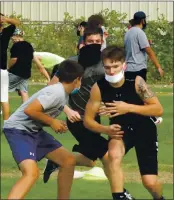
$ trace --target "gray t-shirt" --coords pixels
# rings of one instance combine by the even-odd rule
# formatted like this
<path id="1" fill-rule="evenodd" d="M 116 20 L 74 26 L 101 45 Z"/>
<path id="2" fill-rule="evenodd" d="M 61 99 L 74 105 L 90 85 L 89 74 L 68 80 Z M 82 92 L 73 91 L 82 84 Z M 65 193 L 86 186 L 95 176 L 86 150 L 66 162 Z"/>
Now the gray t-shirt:
<path id="1" fill-rule="evenodd" d="M 145 68 L 147 68 L 147 58 L 145 50 L 145 48 L 150 46 L 145 33 L 140 28 L 136 27 L 131 27 L 125 35 L 124 40 L 124 45 L 126 53 L 126 59 L 127 67 L 126 71 L 129 71 L 134 72 L 139 71 Z"/>
<path id="2" fill-rule="evenodd" d="M 43 107 L 44 113 L 54 118 L 55 118 L 61 113 L 64 108 L 64 105 L 67 104 L 68 100 L 68 95 L 65 91 L 63 85 L 59 81 L 59 83 L 45 87 L 33 95 L 15 111 L 10 117 L 4 124 L 4 128 L 14 128 L 31 132 L 37 132 L 42 129 L 45 125 L 38 121 L 32 119 L 27 115 L 24 113 L 24 109 L 34 100 L 37 99 Z"/>
<path id="3" fill-rule="evenodd" d="M 83 117 L 84 115 L 85 108 L 88 101 L 90 97 L 90 92 L 93 85 L 104 76 L 104 70 L 102 62 L 99 62 L 98 64 L 88 67 L 85 70 L 83 77 L 82 76 L 81 86 L 77 93 L 74 93 L 70 95 L 69 102 L 70 107 L 74 110 L 78 111 L 81 116 Z M 71 60 L 78 61 L 78 56 L 74 57 L 68 58 Z"/>

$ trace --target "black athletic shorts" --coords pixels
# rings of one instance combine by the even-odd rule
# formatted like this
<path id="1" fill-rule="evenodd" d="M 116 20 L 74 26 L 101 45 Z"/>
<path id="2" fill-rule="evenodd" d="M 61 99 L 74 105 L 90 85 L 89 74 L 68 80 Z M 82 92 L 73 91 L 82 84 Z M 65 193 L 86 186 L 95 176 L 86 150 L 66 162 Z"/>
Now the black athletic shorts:
<path id="1" fill-rule="evenodd" d="M 127 127 L 122 126 L 123 131 L 124 129 L 124 133 L 123 140 L 125 145 L 125 149 L 126 153 L 132 148 L 135 147 L 138 163 L 141 175 L 150 175 L 148 174 L 157 175 L 158 173 L 158 167 L 157 154 L 158 150 L 157 133 L 156 125 L 153 122 L 149 117 L 145 117 L 141 116 L 138 118 L 136 118 L 135 123 Z"/>
<path id="2" fill-rule="evenodd" d="M 101 159 L 107 153 L 108 149 L 108 140 L 103 137 L 99 134 L 91 131 L 84 127 L 83 122 L 83 121 L 72 123 L 67 119 L 67 124 L 68 128 L 72 134 L 79 143 L 77 146 L 77 144 L 75 145 L 74 146 L 72 151 L 81 153 L 82 154 L 88 158 L 94 161 L 98 159 L 99 158 Z M 97 121 L 100 122 L 100 120 L 98 117 Z"/>
<path id="3" fill-rule="evenodd" d="M 147 69 L 142 69 L 142 70 L 134 72 L 126 71 L 125 74 L 125 78 L 128 80 L 135 80 L 136 76 L 140 76 L 146 81 L 147 78 L 146 77 L 147 73 Z"/>

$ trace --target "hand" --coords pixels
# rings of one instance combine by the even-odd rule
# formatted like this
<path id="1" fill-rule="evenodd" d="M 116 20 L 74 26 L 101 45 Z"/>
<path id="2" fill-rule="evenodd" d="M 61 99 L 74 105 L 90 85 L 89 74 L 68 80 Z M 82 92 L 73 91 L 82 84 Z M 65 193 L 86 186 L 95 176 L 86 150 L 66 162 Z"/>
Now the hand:
<path id="1" fill-rule="evenodd" d="M 0 18 L 1 23 L 5 23 L 6 22 L 6 18 L 5 17 L 1 15 Z"/>
<path id="2" fill-rule="evenodd" d="M 128 104 L 122 101 L 113 101 L 113 103 L 105 103 L 106 106 L 110 106 L 105 108 L 106 112 L 106 114 L 110 113 L 110 115 L 111 113 L 110 118 L 112 118 L 116 116 L 125 114 L 129 112 L 130 104 Z"/>
<path id="3" fill-rule="evenodd" d="M 110 138 L 118 139 L 122 139 L 124 132 L 125 131 L 121 131 L 121 126 L 117 124 L 113 124 L 113 125 L 108 126 L 108 130 L 106 131 L 107 135 L 109 135 Z"/>
<path id="4" fill-rule="evenodd" d="M 165 76 L 164 75 L 164 72 L 162 68 L 160 67 L 159 66 L 158 71 L 161 77 Z"/>
<path id="5" fill-rule="evenodd" d="M 79 30 L 80 32 L 80 36 L 83 36 L 84 34 L 84 30 L 86 29 L 82 26 L 81 25 Z"/>
<path id="6" fill-rule="evenodd" d="M 110 117 L 111 114 L 106 112 L 106 106 L 103 101 L 102 103 L 101 101 L 101 103 L 98 113 L 100 116 L 106 116 Z"/>
<path id="7" fill-rule="evenodd" d="M 81 117 L 79 113 L 78 112 L 73 110 L 69 108 L 67 112 L 66 113 L 68 120 L 72 123 L 79 121 L 81 121 Z"/>
<path id="8" fill-rule="evenodd" d="M 68 129 L 66 124 L 67 123 L 61 120 L 55 119 L 53 119 L 50 125 L 51 128 L 57 133 L 63 133 L 67 131 Z"/>

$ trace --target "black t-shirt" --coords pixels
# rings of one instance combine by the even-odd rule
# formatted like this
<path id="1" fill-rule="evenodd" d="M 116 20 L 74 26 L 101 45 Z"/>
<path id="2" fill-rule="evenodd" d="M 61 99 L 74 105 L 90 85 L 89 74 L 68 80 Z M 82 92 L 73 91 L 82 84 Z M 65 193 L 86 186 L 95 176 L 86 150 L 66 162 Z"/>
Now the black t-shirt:
<path id="1" fill-rule="evenodd" d="M 3 29 L 1 33 L 0 34 L 0 68 L 3 69 L 7 69 L 7 51 L 10 39 L 13 34 L 14 31 L 16 27 L 13 25 L 11 25 Z"/>
<path id="2" fill-rule="evenodd" d="M 131 104 L 140 105 L 144 105 L 144 103 L 140 98 L 136 92 L 135 85 L 135 81 L 125 80 L 124 84 L 120 87 L 119 88 L 115 88 L 110 85 L 108 81 L 106 81 L 104 77 L 102 79 L 97 82 L 99 89 L 100 89 L 102 101 L 105 103 L 108 102 L 113 102 L 113 100 L 118 101 L 122 101 Z M 138 123 L 139 125 L 143 122 L 150 119 L 149 117 L 131 113 L 127 113 L 129 114 L 120 115 L 110 119 L 110 124 L 119 124 L 124 127 L 126 126 L 127 128 L 128 126 L 135 127 Z"/>
<path id="3" fill-rule="evenodd" d="M 11 58 L 17 58 L 17 60 L 15 64 L 9 69 L 9 72 L 14 74 L 25 79 L 27 79 L 31 77 L 31 71 L 33 55 L 34 50 L 32 46 L 29 42 L 25 41 L 19 41 L 21 42 L 14 43 L 10 51 L 11 53 Z"/>

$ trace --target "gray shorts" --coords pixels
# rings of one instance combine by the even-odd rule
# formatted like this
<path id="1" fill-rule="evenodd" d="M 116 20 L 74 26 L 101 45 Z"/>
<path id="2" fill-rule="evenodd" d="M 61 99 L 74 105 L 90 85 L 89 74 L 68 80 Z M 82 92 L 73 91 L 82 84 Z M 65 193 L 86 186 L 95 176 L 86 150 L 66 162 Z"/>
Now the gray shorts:
<path id="1" fill-rule="evenodd" d="M 24 79 L 24 78 L 18 76 L 11 73 L 9 73 L 9 92 L 20 91 L 24 92 L 28 92 L 28 79 Z"/>

